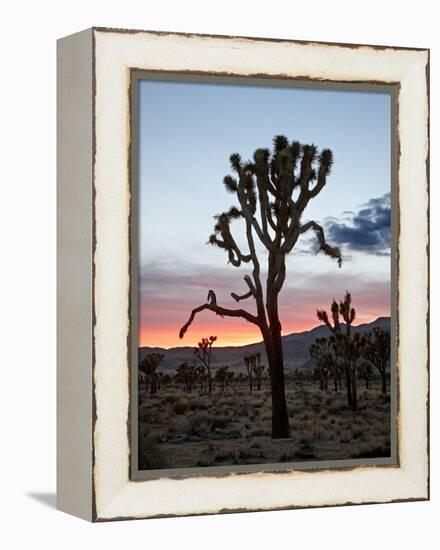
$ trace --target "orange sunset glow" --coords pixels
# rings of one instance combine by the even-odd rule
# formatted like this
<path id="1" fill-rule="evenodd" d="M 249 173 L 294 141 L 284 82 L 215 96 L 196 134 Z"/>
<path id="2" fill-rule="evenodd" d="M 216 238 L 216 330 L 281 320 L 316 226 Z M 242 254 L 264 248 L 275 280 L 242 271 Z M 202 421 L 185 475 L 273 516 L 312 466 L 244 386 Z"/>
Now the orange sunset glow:
<path id="1" fill-rule="evenodd" d="M 180 328 L 178 324 L 147 326 L 142 327 L 139 332 L 139 347 L 159 347 L 167 349 L 175 347 L 187 346 L 194 347 L 204 337 L 214 335 L 218 337 L 216 346 L 220 347 L 231 346 L 241 346 L 251 344 L 262 340 L 261 334 L 258 328 L 249 323 L 234 319 L 224 319 L 219 322 L 214 320 L 213 322 L 195 322 L 183 339 L 179 339 L 178 333 Z M 310 330 L 319 324 L 318 320 L 312 318 L 302 323 L 294 322 L 287 322 L 283 324 L 283 335 Z M 371 315 L 359 315 L 355 324 L 369 323 L 381 316 L 388 316 L 390 311 L 386 308 L 379 308 Z"/>

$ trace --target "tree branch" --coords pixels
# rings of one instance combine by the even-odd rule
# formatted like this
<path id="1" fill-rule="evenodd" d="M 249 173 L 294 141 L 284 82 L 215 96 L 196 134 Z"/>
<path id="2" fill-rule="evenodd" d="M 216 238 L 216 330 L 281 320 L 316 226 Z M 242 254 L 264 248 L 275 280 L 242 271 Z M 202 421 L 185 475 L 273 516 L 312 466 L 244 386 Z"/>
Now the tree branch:
<path id="1" fill-rule="evenodd" d="M 259 322 L 258 318 L 245 310 L 241 309 L 229 309 L 217 305 L 214 292 L 210 290 L 208 298 L 211 297 L 211 301 L 201 305 L 193 309 L 187 322 L 181 327 L 179 334 L 179 338 L 183 338 L 187 330 L 194 320 L 197 314 L 204 310 L 208 310 L 213 312 L 217 315 L 231 317 L 238 317 L 243 318 L 249 322 L 259 326 Z"/>
<path id="2" fill-rule="evenodd" d="M 232 292 L 231 295 L 234 300 L 238 302 L 242 300 L 246 299 L 252 296 L 256 297 L 257 292 L 255 287 L 252 281 L 248 275 L 247 274 L 244 278 L 244 279 L 247 284 L 249 288 L 248 292 L 242 295 L 236 295 L 238 294 Z"/>
<path id="3" fill-rule="evenodd" d="M 231 293 L 231 297 L 237 302 L 244 300 L 252 296 L 254 294 L 250 291 L 248 291 L 248 292 L 242 295 L 237 295 L 237 294 L 233 292 Z"/>
<path id="4" fill-rule="evenodd" d="M 301 234 L 304 233 L 310 229 L 314 230 L 320 246 L 319 250 L 322 250 L 325 254 L 337 259 L 340 268 L 342 264 L 342 258 L 340 250 L 338 247 L 332 247 L 326 243 L 325 236 L 323 228 L 319 224 L 314 221 L 310 221 L 302 225 L 300 230 Z"/>

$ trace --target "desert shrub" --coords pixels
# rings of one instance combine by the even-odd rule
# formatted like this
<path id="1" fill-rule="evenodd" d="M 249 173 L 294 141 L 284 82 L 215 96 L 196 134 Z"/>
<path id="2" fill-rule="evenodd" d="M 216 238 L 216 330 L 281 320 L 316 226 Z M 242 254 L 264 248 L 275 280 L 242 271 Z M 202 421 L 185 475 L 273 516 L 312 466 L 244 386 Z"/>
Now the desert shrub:
<path id="1" fill-rule="evenodd" d="M 139 413 L 139 422 L 143 423 L 152 424 L 158 423 L 160 419 L 160 411 L 156 408 L 144 408 L 146 409 L 141 409 Z"/>
<path id="2" fill-rule="evenodd" d="M 328 408 L 328 413 L 331 414 L 339 414 L 346 409 L 346 404 L 343 402 L 334 402 L 330 404 Z"/>
<path id="3" fill-rule="evenodd" d="M 302 410 L 301 407 L 290 405 L 289 404 L 287 408 L 288 410 L 288 415 L 291 417 L 293 417 L 301 413 Z"/>
<path id="4" fill-rule="evenodd" d="M 227 462 L 227 463 L 234 460 L 234 454 L 232 451 L 228 450 L 222 450 L 214 454 L 214 462 L 219 463 L 223 462 Z"/>
<path id="5" fill-rule="evenodd" d="M 166 404 L 174 404 L 180 401 L 180 399 L 178 395 L 174 394 L 170 394 L 163 397 L 162 401 Z"/>
<path id="6" fill-rule="evenodd" d="M 246 403 L 242 403 L 237 406 L 236 411 L 235 411 L 237 416 L 247 416 L 249 413 L 249 405 Z"/>
<path id="7" fill-rule="evenodd" d="M 284 451 L 279 457 L 278 462 L 282 463 L 285 462 L 291 462 L 295 460 L 295 453 L 294 453 L 290 451 Z"/>
<path id="8" fill-rule="evenodd" d="M 196 464 L 197 466 L 202 467 L 209 467 L 213 465 L 214 465 L 215 459 L 215 455 L 205 453 L 200 456 L 200 457 Z"/>
<path id="9" fill-rule="evenodd" d="M 160 435 L 150 432 L 141 430 L 139 437 L 139 470 L 158 469 L 166 468 L 167 464 L 166 456 L 160 442 Z"/>
<path id="10" fill-rule="evenodd" d="M 299 449 L 294 452 L 291 456 L 290 460 L 305 460 L 312 459 L 316 458 L 312 441 L 307 437 L 301 437 Z"/>
<path id="11" fill-rule="evenodd" d="M 178 434 L 184 434 L 191 435 L 191 426 L 190 422 L 188 418 L 183 416 L 181 416 L 173 420 L 168 429 L 169 433 Z"/>
<path id="12" fill-rule="evenodd" d="M 217 403 L 221 406 L 232 407 L 236 405 L 237 404 L 236 399 L 230 398 L 225 398 L 227 399 L 223 399 Z"/>
<path id="13" fill-rule="evenodd" d="M 353 439 L 353 435 L 351 430 L 344 430 L 341 434 L 340 440 L 342 443 L 346 443 L 351 441 Z"/>
<path id="14" fill-rule="evenodd" d="M 182 415 L 183 414 L 187 411 L 189 407 L 187 402 L 183 401 L 177 401 L 173 406 L 173 412 L 178 415 Z"/>
<path id="15" fill-rule="evenodd" d="M 206 410 L 208 409 L 208 405 L 201 399 L 195 399 L 197 400 L 192 400 L 189 406 L 189 407 L 191 411 L 200 410 Z"/>
<path id="16" fill-rule="evenodd" d="M 317 439 L 318 440 L 322 439 L 325 435 L 325 431 L 322 429 L 318 428 L 313 431 L 313 439 Z"/>
<path id="17" fill-rule="evenodd" d="M 302 447 L 311 449 L 313 445 L 312 446 L 312 441 L 306 436 L 302 436 L 299 442 Z"/>
<path id="18" fill-rule="evenodd" d="M 189 418 L 190 428 L 191 433 L 200 437 L 207 437 L 211 430 L 212 424 L 212 420 L 208 415 L 204 414 L 198 414 L 192 416 Z"/>
<path id="19" fill-rule="evenodd" d="M 225 429 L 231 422 L 230 418 L 224 417 L 216 417 L 212 422 L 211 426 L 211 430 L 220 429 Z"/>

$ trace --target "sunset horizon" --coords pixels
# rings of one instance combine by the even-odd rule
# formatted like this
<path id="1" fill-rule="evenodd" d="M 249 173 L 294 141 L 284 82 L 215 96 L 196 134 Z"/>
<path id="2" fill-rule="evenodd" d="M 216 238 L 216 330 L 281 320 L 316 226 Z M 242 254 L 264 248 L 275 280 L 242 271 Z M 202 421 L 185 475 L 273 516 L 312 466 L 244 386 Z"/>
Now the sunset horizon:
<path id="1" fill-rule="evenodd" d="M 147 329 L 145 336 L 141 331 L 139 342 L 139 347 L 170 349 L 177 348 L 196 347 L 203 337 L 217 336 L 215 347 L 219 348 L 226 347 L 240 347 L 255 344 L 262 342 L 261 332 L 250 324 L 249 335 L 247 339 L 240 340 L 240 336 L 234 336 L 236 333 L 229 330 L 224 330 L 218 325 L 212 325 L 216 328 L 209 328 L 209 325 L 203 325 L 200 327 L 194 327 L 189 338 L 183 340 L 178 338 L 178 330 L 174 339 L 171 333 L 167 336 L 157 336 L 154 331 Z M 316 322 L 305 323 L 302 327 L 298 326 L 294 328 L 290 327 L 282 328 L 282 336 L 306 332 L 323 325 L 317 319 Z M 363 316 L 359 316 L 353 325 L 353 329 L 362 324 L 368 324 L 373 322 L 380 318 L 390 318 L 390 311 L 382 314 Z M 146 341 L 154 334 L 154 346 Z M 250 333 L 255 337 L 251 339 Z"/>

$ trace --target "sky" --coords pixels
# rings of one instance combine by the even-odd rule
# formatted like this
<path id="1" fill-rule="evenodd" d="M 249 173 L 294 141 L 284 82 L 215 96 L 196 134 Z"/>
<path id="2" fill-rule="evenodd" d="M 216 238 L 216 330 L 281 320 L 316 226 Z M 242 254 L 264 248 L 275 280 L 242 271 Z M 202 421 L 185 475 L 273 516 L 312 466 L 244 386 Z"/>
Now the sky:
<path id="1" fill-rule="evenodd" d="M 324 226 L 328 244 L 340 246 L 344 261 L 340 270 L 334 260 L 317 252 L 313 235 L 303 235 L 287 259 L 287 277 L 280 296 L 280 316 L 283 334 L 307 330 L 317 325 L 316 308 L 329 308 L 331 300 L 342 298 L 346 289 L 352 293 L 358 323 L 369 322 L 380 316 L 390 315 L 390 208 L 391 166 L 390 119 L 391 97 L 385 93 L 141 80 L 139 86 L 139 345 L 169 347 L 197 344 L 203 336 L 218 335 L 217 345 L 241 345 L 262 340 L 258 328 L 242 319 L 222 318 L 209 311 L 200 313 L 181 341 L 178 334 L 193 308 L 206 302 L 208 291 L 214 289 L 218 303 L 226 307 L 238 307 L 229 294 L 246 292 L 243 276 L 250 272 L 249 266 L 237 268 L 227 263 L 227 252 L 206 244 L 215 222 L 213 217 L 237 203 L 235 197 L 225 192 L 222 179 L 230 173 L 229 156 L 236 151 L 245 159 L 251 158 L 255 149 L 263 147 L 271 148 L 274 135 L 285 134 L 288 139 L 317 145 L 318 149 L 329 148 L 333 151 L 334 165 L 323 191 L 309 203 L 301 221 L 314 220 Z M 238 243 L 246 250 L 242 221 L 232 224 L 232 232 Z M 254 313 L 255 304 L 249 299 L 239 305 Z M 264 248 L 259 247 L 260 262 L 263 267 L 266 261 Z"/>

